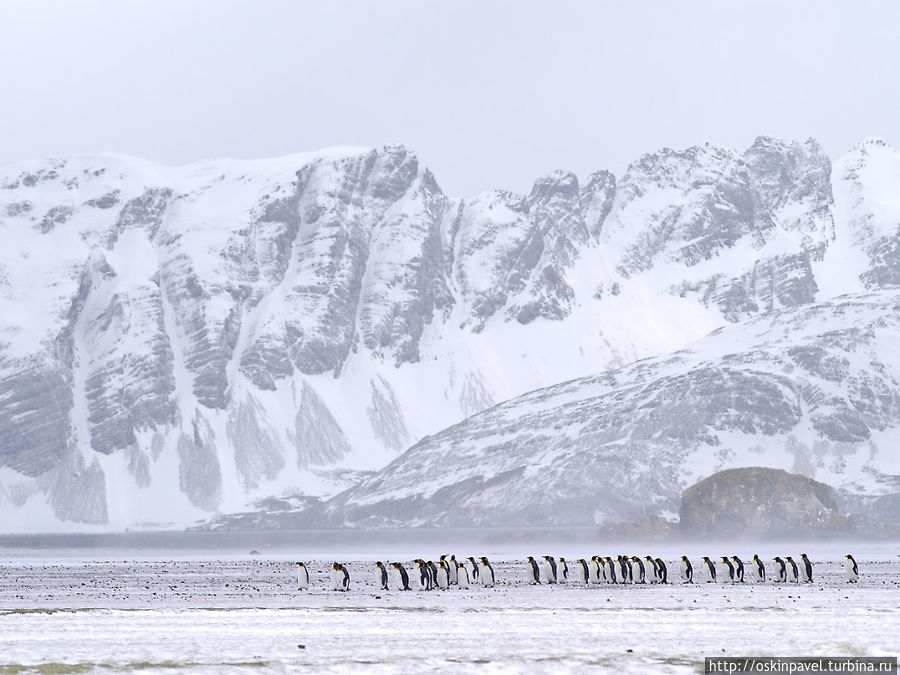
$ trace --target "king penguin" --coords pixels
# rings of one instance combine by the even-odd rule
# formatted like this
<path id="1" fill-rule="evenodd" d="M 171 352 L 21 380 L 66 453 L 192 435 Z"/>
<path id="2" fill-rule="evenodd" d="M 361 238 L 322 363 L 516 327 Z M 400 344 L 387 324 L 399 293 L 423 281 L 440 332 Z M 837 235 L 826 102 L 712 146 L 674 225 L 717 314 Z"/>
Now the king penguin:
<path id="1" fill-rule="evenodd" d="M 736 567 L 735 570 L 736 580 L 740 583 L 744 583 L 744 565 L 742 561 L 737 555 L 731 557 L 734 562 Z"/>
<path id="2" fill-rule="evenodd" d="M 726 566 L 728 571 L 729 579 L 732 584 L 735 582 L 735 571 L 734 566 L 727 556 L 722 556 L 722 564 Z"/>
<path id="3" fill-rule="evenodd" d="M 332 567 L 331 574 L 332 586 L 334 590 L 345 591 L 349 591 L 350 581 L 350 575 L 346 568 L 343 564 L 335 562 Z"/>
<path id="4" fill-rule="evenodd" d="M 476 584 L 480 583 L 480 573 L 478 565 L 474 557 L 470 556 L 467 560 L 471 563 L 471 583 Z"/>
<path id="5" fill-rule="evenodd" d="M 757 583 L 764 582 L 766 581 L 766 572 L 764 564 L 757 554 L 754 554 L 753 561 L 755 564 L 755 575 Z"/>
<path id="6" fill-rule="evenodd" d="M 541 564 L 543 575 L 546 579 L 548 584 L 556 584 L 556 562 L 552 556 L 545 555 Z"/>
<path id="7" fill-rule="evenodd" d="M 309 587 L 309 575 L 308 570 L 303 562 L 296 562 L 298 579 L 298 588 L 301 590 L 307 590 Z"/>
<path id="8" fill-rule="evenodd" d="M 776 575 L 775 583 L 783 583 L 787 581 L 786 566 L 784 561 L 779 557 L 777 556 L 773 559 L 776 564 Z"/>
<path id="9" fill-rule="evenodd" d="M 646 583 L 644 565 L 642 560 L 636 556 L 632 556 L 631 563 L 631 582 L 643 584 Z M 635 568 L 637 568 L 637 580 L 635 580 Z"/>
<path id="10" fill-rule="evenodd" d="M 707 580 L 706 578 L 707 583 L 716 583 L 716 569 L 714 564 L 708 556 L 704 556 L 703 561 L 704 570 L 706 574 Z"/>
<path id="11" fill-rule="evenodd" d="M 582 558 L 577 561 L 579 566 L 579 580 L 586 584 L 590 584 L 590 572 L 588 564 L 584 558 Z"/>
<path id="12" fill-rule="evenodd" d="M 859 576 L 858 566 L 852 555 L 848 554 L 845 558 L 845 565 L 849 583 L 857 583 Z"/>
<path id="13" fill-rule="evenodd" d="M 606 568 L 610 578 L 611 583 L 615 584 L 619 583 L 618 578 L 616 572 L 616 568 L 615 563 L 611 557 L 612 556 L 606 556 L 605 560 L 606 560 L 607 567 Z M 625 583 L 624 578 L 620 583 Z"/>
<path id="14" fill-rule="evenodd" d="M 667 584 L 667 567 L 664 561 L 660 558 L 656 558 L 654 562 L 655 562 L 657 571 L 657 575 L 659 583 L 663 584 Z"/>
<path id="15" fill-rule="evenodd" d="M 380 561 L 376 561 L 376 567 L 378 570 L 378 580 L 380 584 L 380 590 L 389 590 L 388 579 L 388 572 L 386 566 Z"/>
<path id="16" fill-rule="evenodd" d="M 481 577 L 481 584 L 486 588 L 494 587 L 495 582 L 494 579 L 494 572 L 487 557 L 482 556 L 481 559 L 482 564 Z"/>
<path id="17" fill-rule="evenodd" d="M 469 589 L 469 572 L 467 566 L 457 561 L 453 561 L 457 568 L 457 587 L 461 589 Z"/>
<path id="18" fill-rule="evenodd" d="M 398 586 L 399 590 L 407 591 L 411 589 L 409 585 L 409 578 L 408 573 L 400 562 L 395 562 L 391 564 L 395 570 L 399 578 Z"/>
<path id="19" fill-rule="evenodd" d="M 803 576 L 803 581 L 808 583 L 812 583 L 813 579 L 812 566 L 811 562 L 807 556 L 804 552 L 801 556 L 801 561 L 802 565 L 801 569 Z"/>
<path id="20" fill-rule="evenodd" d="M 541 583 L 540 578 L 540 573 L 538 565 L 534 557 L 532 556 L 528 556 L 529 583 L 533 585 Z"/>
<path id="21" fill-rule="evenodd" d="M 799 583 L 799 573 L 798 566 L 791 556 L 787 556 L 786 559 L 790 566 L 788 569 L 788 581 L 792 583 Z"/>
<path id="22" fill-rule="evenodd" d="M 449 571 L 447 562 L 445 560 L 441 560 L 439 565 L 436 570 L 435 577 L 437 586 L 442 590 L 446 591 L 449 587 Z"/>
<path id="23" fill-rule="evenodd" d="M 565 558 L 561 557 L 560 558 L 557 564 L 557 583 L 564 584 L 568 583 L 568 567 Z"/>
<path id="24" fill-rule="evenodd" d="M 658 583 L 659 579 L 658 570 L 655 560 L 648 554 L 645 558 L 648 564 L 644 567 L 648 567 L 647 577 L 648 583 L 654 584 Z"/>
<path id="25" fill-rule="evenodd" d="M 592 584 L 596 584 L 600 583 L 601 578 L 602 560 L 603 559 L 596 555 L 592 556 L 588 568 L 588 582 Z"/>
<path id="26" fill-rule="evenodd" d="M 693 583 L 693 569 L 690 561 L 687 556 L 683 555 L 681 558 L 682 565 L 681 566 L 681 575 L 684 583 Z"/>

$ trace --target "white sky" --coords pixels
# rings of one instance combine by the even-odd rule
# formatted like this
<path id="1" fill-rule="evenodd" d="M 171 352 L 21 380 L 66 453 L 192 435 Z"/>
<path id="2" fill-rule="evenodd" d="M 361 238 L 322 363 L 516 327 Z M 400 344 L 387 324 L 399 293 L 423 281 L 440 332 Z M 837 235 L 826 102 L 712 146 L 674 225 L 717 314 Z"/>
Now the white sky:
<path id="1" fill-rule="evenodd" d="M 399 142 L 415 150 L 450 195 L 468 195 L 497 186 L 527 192 L 536 177 L 558 167 L 574 170 L 582 177 L 600 167 L 620 172 L 643 152 L 708 142 L 744 149 L 759 134 L 801 139 L 816 137 L 834 158 L 871 134 L 900 144 L 900 2 L 803 0 L 618 2 L 445 0 L 198 1 L 184 0 L 0 0 L 0 165 L 53 154 L 124 152 L 175 164 L 216 156 L 266 157 L 336 145 L 378 146 Z"/>

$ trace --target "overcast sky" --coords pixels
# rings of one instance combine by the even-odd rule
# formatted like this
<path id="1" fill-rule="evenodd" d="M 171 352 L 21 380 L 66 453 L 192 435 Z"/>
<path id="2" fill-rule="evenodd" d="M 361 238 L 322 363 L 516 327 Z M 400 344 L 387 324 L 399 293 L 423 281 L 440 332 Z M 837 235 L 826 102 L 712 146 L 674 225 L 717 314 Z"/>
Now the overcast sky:
<path id="1" fill-rule="evenodd" d="M 184 163 L 208 157 L 266 157 L 336 145 L 380 146 L 399 142 L 415 150 L 449 194 L 467 195 L 497 186 L 527 192 L 536 177 L 558 167 L 574 170 L 582 177 L 600 167 L 620 172 L 645 151 L 708 142 L 744 149 L 758 135 L 818 139 L 835 158 L 866 136 L 878 135 L 900 145 L 900 2 L 796 0 L 657 2 L 396 0 L 300 1 L 80 0 L 0 0 L 0 165 L 46 155 L 108 151 L 134 154 L 170 163 Z"/>

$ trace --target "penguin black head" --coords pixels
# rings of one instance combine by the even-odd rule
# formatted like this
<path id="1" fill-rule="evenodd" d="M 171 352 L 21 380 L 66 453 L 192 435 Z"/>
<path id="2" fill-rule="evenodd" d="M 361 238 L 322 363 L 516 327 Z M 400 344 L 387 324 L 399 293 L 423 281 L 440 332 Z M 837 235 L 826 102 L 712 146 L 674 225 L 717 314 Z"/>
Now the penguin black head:
<path id="1" fill-rule="evenodd" d="M 384 566 L 382 561 L 377 561 L 376 564 L 377 567 L 381 568 Z"/>
<path id="2" fill-rule="evenodd" d="M 688 559 L 686 555 L 682 555 L 681 558 L 683 561 L 687 561 Z"/>
<path id="3" fill-rule="evenodd" d="M 305 567 L 305 564 L 302 562 L 296 562 L 295 564 L 300 567 Z"/>

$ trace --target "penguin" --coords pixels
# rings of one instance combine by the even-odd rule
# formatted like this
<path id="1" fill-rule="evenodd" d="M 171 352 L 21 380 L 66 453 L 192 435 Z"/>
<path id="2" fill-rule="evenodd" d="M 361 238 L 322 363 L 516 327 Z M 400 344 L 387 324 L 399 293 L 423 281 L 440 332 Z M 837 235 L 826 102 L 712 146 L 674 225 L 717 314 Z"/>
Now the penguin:
<path id="1" fill-rule="evenodd" d="M 459 589 L 469 589 L 469 572 L 467 566 L 454 560 L 454 563 L 457 567 L 457 582 L 456 584 Z"/>
<path id="2" fill-rule="evenodd" d="M 612 583 L 612 575 L 614 564 L 612 567 L 607 561 L 607 559 L 602 556 L 596 556 L 591 560 L 595 560 L 597 567 L 597 583 Z"/>
<path id="3" fill-rule="evenodd" d="M 722 563 L 728 568 L 729 579 L 732 584 L 735 582 L 735 571 L 734 566 L 728 558 L 727 556 L 722 556 Z"/>
<path id="4" fill-rule="evenodd" d="M 732 556 L 732 560 L 733 560 L 736 566 L 735 574 L 736 576 L 736 580 L 740 583 L 744 583 L 744 575 L 745 571 L 743 561 L 737 556 Z"/>
<path id="5" fill-rule="evenodd" d="M 449 585 L 454 585 L 458 582 L 456 577 L 457 573 L 455 555 L 449 556 L 446 554 L 441 554 L 438 565 L 447 564 L 448 580 Z"/>
<path id="6" fill-rule="evenodd" d="M 307 590 L 309 587 L 309 574 L 304 562 L 296 562 L 298 579 L 298 590 Z"/>
<path id="7" fill-rule="evenodd" d="M 399 576 L 399 582 L 398 584 L 399 590 L 409 591 L 411 589 L 409 585 L 409 574 L 400 562 L 395 562 L 391 564 Z"/>
<path id="8" fill-rule="evenodd" d="M 638 583 L 642 584 L 646 583 L 645 576 L 645 568 L 642 560 L 636 556 L 632 556 L 631 573 L 631 583 Z M 638 580 L 634 581 L 635 571 L 635 567 L 637 567 Z"/>
<path id="9" fill-rule="evenodd" d="M 437 581 L 437 567 L 432 560 L 427 561 L 427 565 L 431 579 L 431 588 L 433 589 L 438 586 Z"/>
<path id="10" fill-rule="evenodd" d="M 471 583 L 477 584 L 480 583 L 480 574 L 478 566 L 474 557 L 470 556 L 467 560 L 469 561 L 472 567 L 471 572 Z"/>
<path id="11" fill-rule="evenodd" d="M 446 561 L 441 560 L 439 565 L 435 571 L 435 578 L 437 587 L 444 591 L 448 590 L 449 586 L 449 570 Z"/>
<path id="12" fill-rule="evenodd" d="M 584 558 L 578 559 L 579 571 L 579 580 L 586 584 L 590 584 L 590 570 L 588 564 Z"/>
<path id="13" fill-rule="evenodd" d="M 799 579 L 799 574 L 798 567 L 796 563 L 791 556 L 787 556 L 786 560 L 791 565 L 788 569 L 788 581 L 792 583 L 798 583 Z"/>
<path id="14" fill-rule="evenodd" d="M 803 581 L 807 583 L 812 583 L 813 579 L 812 566 L 811 562 L 807 556 L 804 552 L 801 556 L 802 567 L 801 569 L 803 576 Z"/>
<path id="15" fill-rule="evenodd" d="M 663 584 L 667 584 L 667 568 L 665 562 L 660 558 L 656 558 L 654 562 L 655 562 L 657 570 L 658 583 Z"/>
<path id="16" fill-rule="evenodd" d="M 385 566 L 381 561 L 376 561 L 376 567 L 379 571 L 379 575 L 380 587 L 381 590 L 389 590 L 388 579 L 388 572 Z"/>
<path id="17" fill-rule="evenodd" d="M 754 554 L 753 560 L 756 564 L 755 570 L 755 574 L 757 583 L 766 582 L 766 572 L 765 567 L 762 561 L 757 554 Z"/>
<path id="18" fill-rule="evenodd" d="M 455 554 L 450 556 L 448 563 L 449 570 L 450 574 L 450 585 L 458 585 L 458 567 L 456 559 Z"/>
<path id="19" fill-rule="evenodd" d="M 487 588 L 494 587 L 495 583 L 493 570 L 487 558 L 483 556 L 481 558 L 482 565 L 481 576 L 481 585 Z"/>
<path id="20" fill-rule="evenodd" d="M 350 576 L 345 566 L 340 563 L 334 562 L 331 573 L 332 586 L 334 590 L 345 591 L 349 591 L 350 581 Z"/>
<path id="21" fill-rule="evenodd" d="M 681 568 L 681 575 L 684 583 L 693 583 L 693 569 L 690 561 L 687 556 L 682 555 L 681 559 L 682 563 Z"/>
<path id="22" fill-rule="evenodd" d="M 568 567 L 565 560 L 562 556 L 557 563 L 557 583 L 564 584 L 568 583 Z"/>
<path id="23" fill-rule="evenodd" d="M 845 558 L 846 560 L 845 565 L 849 583 L 858 583 L 859 573 L 857 564 L 852 555 L 848 554 Z"/>
<path id="24" fill-rule="evenodd" d="M 618 584 L 619 582 L 617 577 L 615 563 L 609 555 L 605 558 L 607 565 L 607 569 L 611 583 Z M 625 583 L 623 579 L 622 583 Z"/>
<path id="25" fill-rule="evenodd" d="M 786 565 L 784 561 L 779 557 L 777 556 L 773 559 L 776 564 L 776 576 L 775 583 L 783 583 L 787 581 Z"/>
<path id="26" fill-rule="evenodd" d="M 650 556 L 648 555 L 644 557 L 648 564 L 647 567 L 648 571 L 647 575 L 648 579 L 648 583 L 655 584 L 659 583 L 658 572 L 655 560 Z"/>
<path id="27" fill-rule="evenodd" d="M 703 561 L 704 570 L 706 574 L 707 579 L 707 583 L 716 583 L 716 569 L 714 564 L 708 556 L 704 556 Z"/>
<path id="28" fill-rule="evenodd" d="M 419 583 L 422 590 L 428 591 L 432 590 L 433 587 L 430 569 L 425 561 L 420 558 L 415 561 L 417 569 L 419 570 Z"/>
<path id="29" fill-rule="evenodd" d="M 546 579 L 548 584 L 556 584 L 556 564 L 553 557 L 545 555 L 541 564 L 543 574 Z"/>
<path id="30" fill-rule="evenodd" d="M 628 559 L 627 556 L 618 555 L 617 559 L 620 566 L 621 575 L 620 576 L 622 584 L 626 583 L 633 582 L 631 565 L 627 563 Z"/>
<path id="31" fill-rule="evenodd" d="M 529 576 L 530 584 L 534 585 L 541 583 L 540 576 L 540 571 L 537 563 L 533 556 L 528 556 L 529 572 Z"/>
<path id="32" fill-rule="evenodd" d="M 592 556 L 588 568 L 588 581 L 592 584 L 597 584 L 601 582 L 602 566 L 602 559 L 595 555 L 596 556 Z"/>

